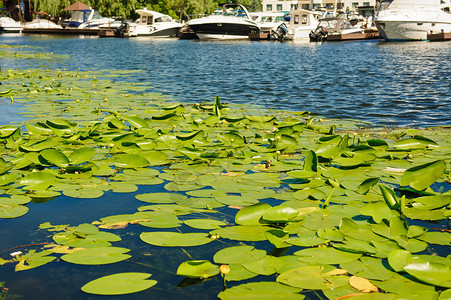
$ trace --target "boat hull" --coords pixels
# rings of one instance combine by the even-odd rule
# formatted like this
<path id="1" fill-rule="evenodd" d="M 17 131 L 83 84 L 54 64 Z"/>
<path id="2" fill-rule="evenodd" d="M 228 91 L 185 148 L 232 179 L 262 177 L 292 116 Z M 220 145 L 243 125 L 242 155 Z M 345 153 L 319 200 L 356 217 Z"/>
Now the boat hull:
<path id="1" fill-rule="evenodd" d="M 149 31 L 151 30 L 134 33 L 136 34 L 131 33 L 130 36 L 143 36 L 156 37 L 165 38 L 176 37 L 179 30 L 180 30 L 180 26 L 177 27 L 173 27 L 169 28 L 159 29 L 151 31 Z"/>
<path id="2" fill-rule="evenodd" d="M 250 24 L 240 23 L 242 24 L 234 23 L 201 23 L 199 24 L 189 24 L 190 28 L 195 32 L 199 39 L 248 39 L 250 33 L 256 33 L 260 32 L 260 28 L 256 25 Z"/>
<path id="3" fill-rule="evenodd" d="M 390 21 L 378 20 L 375 22 L 381 36 L 388 41 L 418 41 L 427 40 L 427 34 L 432 32 L 433 33 L 438 33 L 442 31 L 447 32 L 451 32 L 451 23 L 443 23 L 411 21 Z"/>

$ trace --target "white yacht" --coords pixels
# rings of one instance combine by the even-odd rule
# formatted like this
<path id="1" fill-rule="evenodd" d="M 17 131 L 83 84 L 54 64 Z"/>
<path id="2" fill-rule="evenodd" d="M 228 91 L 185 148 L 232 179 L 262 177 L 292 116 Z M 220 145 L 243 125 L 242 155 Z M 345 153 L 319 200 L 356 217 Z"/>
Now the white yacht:
<path id="1" fill-rule="evenodd" d="M 250 12 L 249 14 L 252 20 L 258 24 L 262 32 L 263 31 L 268 31 L 275 30 L 282 24 L 287 22 L 285 19 L 285 15 L 287 15 L 283 12 Z"/>
<path id="2" fill-rule="evenodd" d="M 183 25 L 183 24 L 174 20 L 168 15 L 162 14 L 158 12 L 147 10 L 145 7 L 144 9 L 135 10 L 140 15 L 139 19 L 132 23 L 128 23 L 129 28 L 127 30 L 123 35 L 127 37 L 140 36 L 167 37 L 176 37 L 178 32 Z"/>
<path id="3" fill-rule="evenodd" d="M 51 17 L 46 13 L 42 12 L 36 12 L 36 17 L 33 21 L 25 23 L 24 27 L 22 28 L 27 29 L 51 29 L 49 28 L 58 29 L 62 29 L 62 26 L 55 23 L 48 19 Z"/>
<path id="4" fill-rule="evenodd" d="M 12 19 L 10 15 L 8 10 L 4 8 L 0 8 L 0 33 L 19 33 L 21 32 L 23 27 L 21 23 Z"/>
<path id="5" fill-rule="evenodd" d="M 390 1 L 382 0 L 376 15 L 374 21 L 382 37 L 388 41 L 422 40 L 426 40 L 429 33 L 451 32 L 451 15 L 449 12 L 449 0 L 394 0 Z"/>
<path id="6" fill-rule="evenodd" d="M 67 24 L 67 28 L 71 28 L 90 29 L 88 28 L 98 29 L 102 25 L 110 24 L 114 22 L 114 19 L 110 18 L 106 18 L 101 16 L 98 11 L 91 8 L 84 10 L 74 10 L 70 19 L 69 23 Z"/>
<path id="7" fill-rule="evenodd" d="M 323 14 L 321 12 L 305 10 L 303 8 L 298 10 L 294 10 L 289 13 L 290 19 L 288 27 L 287 39 L 294 40 L 309 40 L 309 36 L 310 32 L 314 30 L 318 27 L 319 21 Z"/>
<path id="8" fill-rule="evenodd" d="M 247 9 L 242 4 L 236 4 L 231 3 L 223 5 L 222 10 L 217 10 L 213 15 L 197 19 L 192 19 L 186 23 L 196 34 L 201 40 L 210 39 L 248 39 L 250 33 L 259 33 L 261 30 L 259 25 L 253 21 Z"/>

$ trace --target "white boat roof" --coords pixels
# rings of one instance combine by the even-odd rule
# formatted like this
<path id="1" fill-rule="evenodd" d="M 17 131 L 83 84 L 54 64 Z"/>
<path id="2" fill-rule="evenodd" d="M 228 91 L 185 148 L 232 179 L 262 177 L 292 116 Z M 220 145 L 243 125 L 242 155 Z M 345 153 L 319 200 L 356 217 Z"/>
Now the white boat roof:
<path id="1" fill-rule="evenodd" d="M 134 12 L 138 13 L 141 16 L 153 16 L 155 18 L 164 17 L 162 16 L 170 17 L 170 16 L 154 11 L 148 10 L 145 8 L 143 9 L 139 9 Z"/>

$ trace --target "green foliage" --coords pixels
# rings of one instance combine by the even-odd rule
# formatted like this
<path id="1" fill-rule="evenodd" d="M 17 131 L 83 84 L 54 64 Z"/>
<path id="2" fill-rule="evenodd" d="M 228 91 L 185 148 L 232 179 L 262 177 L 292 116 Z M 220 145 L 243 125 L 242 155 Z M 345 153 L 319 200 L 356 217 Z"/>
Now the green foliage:
<path id="1" fill-rule="evenodd" d="M 161 95 L 143 92 L 149 87 L 121 83 L 121 76 L 134 76 L 134 71 L 82 72 L 16 69 L 1 71 L 3 97 L 15 96 L 24 107 L 22 114 L 28 120 L 16 126 L 0 126 L 0 218 L 18 218 L 45 201 L 64 195 L 69 198 L 97 198 L 99 207 L 110 205 L 109 193 L 127 193 L 132 199 L 126 213 L 103 217 L 77 226 L 43 224 L 39 227 L 52 233 L 52 250 L 37 251 L 28 249 L 9 260 L 0 259 L 0 266 L 15 262 L 17 271 L 48 265 L 46 271 L 53 272 L 52 266 L 68 263 L 91 264 L 117 263 L 121 268 L 136 265 L 145 266 L 154 255 L 164 255 L 164 266 L 151 265 L 157 279 L 176 272 L 171 262 L 176 260 L 180 276 L 197 280 L 218 276 L 218 264 L 227 264 L 231 272 L 221 274 L 224 281 L 240 281 L 255 277 L 259 282 L 237 285 L 218 294 L 221 299 L 237 297 L 303 298 L 302 289 L 314 290 L 332 299 L 360 293 L 350 282 L 353 276 L 372 283 L 383 292 L 362 295 L 369 299 L 394 298 L 412 299 L 420 296 L 426 299 L 449 299 L 450 258 L 439 256 L 451 248 L 451 232 L 429 228 L 423 220 L 445 222 L 450 216 L 449 168 L 451 148 L 449 128 L 417 130 L 413 137 L 402 130 L 390 133 L 373 131 L 356 122 L 310 119 L 307 113 L 267 112 L 247 105 L 226 107 L 216 98 L 214 103 L 191 104 L 167 103 Z M 87 293 L 111 295 L 139 292 L 156 284 L 147 273 L 121 273 L 98 279 L 81 287 Z M 78 203 L 73 212 L 83 214 L 86 201 L 67 199 Z M 435 255 L 425 255 L 425 250 L 435 250 L 436 244 L 445 249 Z M 140 186 L 146 186 L 148 192 L 133 194 Z M 185 263 L 178 261 L 180 252 L 187 256 Z M 112 246 L 116 241 L 127 247 L 132 250 Z M 18 50 L 18 59 L 31 56 Z M 349 137 L 359 135 L 358 141 Z"/>

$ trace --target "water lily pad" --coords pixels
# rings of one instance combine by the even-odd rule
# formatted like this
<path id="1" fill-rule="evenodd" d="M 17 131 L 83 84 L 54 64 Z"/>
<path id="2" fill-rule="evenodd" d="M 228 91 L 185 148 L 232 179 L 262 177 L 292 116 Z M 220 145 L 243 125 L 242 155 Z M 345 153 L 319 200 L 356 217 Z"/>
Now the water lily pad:
<path id="1" fill-rule="evenodd" d="M 145 242 L 152 245 L 166 247 L 183 247 L 203 245 L 209 243 L 213 241 L 213 239 L 209 238 L 208 234 L 200 233 L 184 233 L 186 234 L 175 232 L 145 232 L 140 234 L 140 238 Z"/>
<path id="2" fill-rule="evenodd" d="M 57 149 L 45 149 L 40 152 L 40 154 L 44 159 L 53 164 L 60 167 L 64 167 L 68 166 L 69 162 L 69 160 L 65 154 L 59 150 Z"/>
<path id="3" fill-rule="evenodd" d="M 0 204 L 0 218 L 16 218 L 24 215 L 29 211 L 28 207 L 22 205 L 18 205 L 10 204 L 12 205 L 6 204 Z"/>
<path id="4" fill-rule="evenodd" d="M 79 148 L 74 150 L 69 156 L 68 158 L 71 164 L 81 164 L 88 161 L 92 158 L 95 153 L 95 149 L 91 148 L 83 147 L 84 148 Z"/>
<path id="5" fill-rule="evenodd" d="M 83 286 L 82 286 L 81 290 L 86 293 L 100 295 L 118 295 L 129 294 L 139 292 L 147 289 L 157 284 L 157 281 L 147 279 L 152 275 L 148 273 L 139 273 L 131 272 L 129 273 L 119 273 L 102 277 L 89 282 Z"/>
<path id="6" fill-rule="evenodd" d="M 301 300 L 305 298 L 305 296 L 299 293 L 302 289 L 290 287 L 276 282 L 256 282 L 252 283 L 248 283 L 235 286 L 219 293 L 218 297 L 223 300 L 234 299 L 257 299 L 255 298 L 264 299 L 293 299 L 293 300 L 297 299 Z"/>
<path id="7" fill-rule="evenodd" d="M 439 178 L 443 175 L 446 169 L 446 164 L 443 160 L 440 160 L 414 167 L 409 169 L 405 171 L 401 179 L 401 185 L 405 186 L 408 185 L 415 189 L 420 190 L 426 189 L 428 187 L 432 184 Z"/>
<path id="8" fill-rule="evenodd" d="M 262 215 L 263 217 L 264 212 L 271 208 L 270 204 L 264 203 L 258 203 L 253 205 L 242 208 L 236 215 L 235 217 L 235 221 L 237 224 L 244 225 L 254 225 L 263 224 L 266 222 L 261 221 Z"/>
<path id="9" fill-rule="evenodd" d="M 271 227 L 264 226 L 260 226 L 256 225 L 257 226 L 246 225 L 248 226 L 229 226 L 214 230 L 210 233 L 217 234 L 221 237 L 226 238 L 233 240 L 246 241 L 263 241 L 267 239 L 265 233 L 267 231 L 271 229 Z"/>
<path id="10" fill-rule="evenodd" d="M 306 266 L 292 269 L 282 273 L 277 277 L 277 282 L 278 282 L 294 287 L 305 289 L 332 289 L 343 286 L 347 285 L 349 277 L 341 275 L 332 275 L 332 276 L 325 272 L 323 267 L 319 266 Z"/>
<path id="11" fill-rule="evenodd" d="M 300 261 L 308 262 L 314 264 L 337 264 L 355 261 L 355 260 L 359 259 L 362 255 L 361 254 L 342 251 L 333 248 L 327 247 L 321 247 L 319 248 L 304 249 L 294 253 L 294 255 L 299 256 Z"/>
<path id="12" fill-rule="evenodd" d="M 185 224 L 191 227 L 199 229 L 208 229 L 206 230 L 216 229 L 227 225 L 227 224 L 221 221 L 212 219 L 190 219 L 184 221 Z"/>
<path id="13" fill-rule="evenodd" d="M 138 154 L 125 154 L 123 155 L 118 155 L 116 158 L 116 166 L 122 168 L 141 168 L 149 165 L 149 164 L 148 160 L 144 157 Z"/>
<path id="14" fill-rule="evenodd" d="M 219 274 L 219 267 L 213 264 L 207 260 L 195 260 L 193 261 L 186 261 L 181 264 L 180 265 L 177 270 L 177 275 L 184 276 L 190 278 L 194 278 L 203 279 L 211 277 Z"/>
<path id="15" fill-rule="evenodd" d="M 176 203 L 176 202 L 184 200 L 188 198 L 185 195 L 176 193 L 147 193 L 145 194 L 140 194 L 135 196 L 138 200 L 151 203 Z"/>
<path id="16" fill-rule="evenodd" d="M 273 274 L 277 272 L 277 270 L 282 264 L 282 263 L 278 257 L 276 257 L 269 255 L 267 255 L 257 260 L 248 262 L 242 264 L 245 268 L 252 272 L 262 275 L 268 276 Z"/>
<path id="17" fill-rule="evenodd" d="M 250 262 L 258 260 L 266 256 L 266 251 L 256 249 L 252 246 L 234 246 L 232 247 L 225 248 L 215 253 L 213 258 L 215 263 L 222 264 L 241 264 Z"/>
<path id="18" fill-rule="evenodd" d="M 70 263 L 86 265 L 100 265 L 113 263 L 125 260 L 132 256 L 124 253 L 131 251 L 129 249 L 116 247 L 97 247 L 95 248 L 90 248 L 64 255 L 60 258 L 63 260 Z"/>

